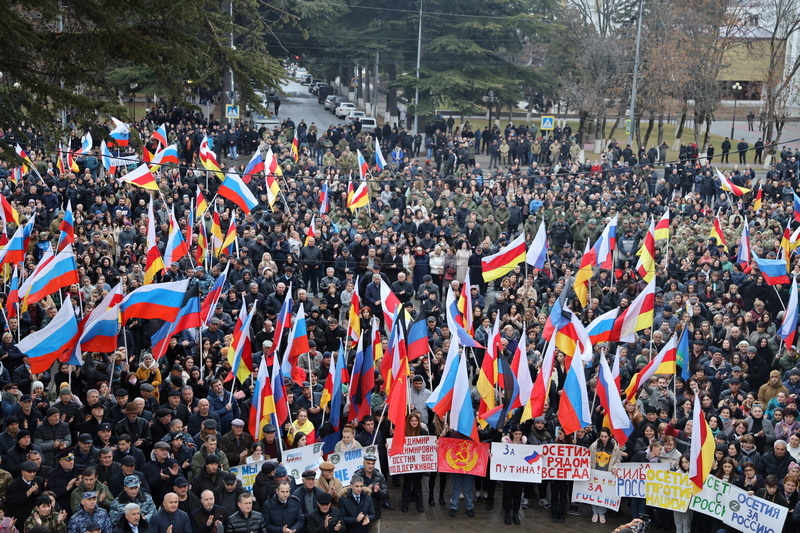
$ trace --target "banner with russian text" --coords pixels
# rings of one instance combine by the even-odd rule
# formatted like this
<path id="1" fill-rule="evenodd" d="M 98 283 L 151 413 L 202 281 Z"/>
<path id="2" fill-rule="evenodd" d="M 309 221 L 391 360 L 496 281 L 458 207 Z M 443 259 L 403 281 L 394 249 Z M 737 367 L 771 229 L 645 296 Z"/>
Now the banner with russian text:
<path id="1" fill-rule="evenodd" d="M 289 475 L 293 477 L 298 484 L 302 483 L 302 473 L 307 470 L 312 470 L 319 474 L 319 465 L 323 462 L 322 453 L 322 449 L 323 443 L 319 442 L 304 447 L 286 450 L 283 453 L 283 459 L 282 463 L 286 468 Z"/>
<path id="2" fill-rule="evenodd" d="M 502 443 L 491 443 L 491 456 L 490 479 L 500 481 L 517 481 L 539 483 L 542 479 L 542 465 L 544 461 L 542 454 L 542 446 L 537 445 Z"/>
<path id="3" fill-rule="evenodd" d="M 750 495 L 745 491 L 714 476 L 708 476 L 701 491 L 691 497 L 689 509 L 714 517 L 738 531 L 760 533 L 781 533 L 788 514 L 787 508 L 767 500 Z"/>
<path id="4" fill-rule="evenodd" d="M 549 480 L 555 479 L 559 480 L 588 480 L 590 467 L 590 453 L 588 448 L 582 446 L 565 444 L 547 444 L 542 446 L 543 452 L 542 480 Z"/>
<path id="5" fill-rule="evenodd" d="M 665 509 L 683 512 L 687 510 L 694 486 L 687 473 L 673 472 L 666 470 L 655 470 L 651 469 L 646 472 L 645 492 L 647 505 Z"/>
<path id="6" fill-rule="evenodd" d="M 403 452 L 395 455 L 389 455 L 389 470 L 391 475 L 414 473 L 436 472 L 438 467 L 437 440 L 437 436 L 416 436 L 412 437 L 405 437 Z M 387 448 L 391 449 L 392 443 L 392 439 L 388 439 Z"/>
<path id="7" fill-rule="evenodd" d="M 652 470 L 669 470 L 669 463 L 619 463 L 610 470 L 616 479 L 617 495 L 621 497 L 646 498 L 645 489 L 647 471 Z"/>
<path id="8" fill-rule="evenodd" d="M 616 477 L 610 472 L 590 469 L 590 480 L 575 481 L 573 485 L 572 498 L 572 503 L 583 503 L 603 507 L 617 511 L 619 510 L 621 499 L 617 494 L 616 489 Z"/>
<path id="9" fill-rule="evenodd" d="M 368 447 L 345 451 L 344 452 L 332 453 L 328 456 L 328 460 L 335 465 L 334 477 L 340 481 L 344 487 L 349 486 L 352 476 L 357 469 L 363 466 L 363 456 L 368 453 L 378 454 L 378 450 L 376 446 L 368 446 Z"/>
<path id="10" fill-rule="evenodd" d="M 481 443 L 465 439 L 439 438 L 438 443 L 438 471 L 445 473 L 466 474 L 484 477 L 486 473 L 490 449 L 489 443 Z"/>
<path id="11" fill-rule="evenodd" d="M 237 478 L 241 483 L 243 488 L 247 491 L 252 492 L 252 488 L 257 474 L 261 472 L 262 465 L 268 461 L 263 460 L 258 462 L 242 465 L 230 467 L 230 471 L 235 474 Z"/>

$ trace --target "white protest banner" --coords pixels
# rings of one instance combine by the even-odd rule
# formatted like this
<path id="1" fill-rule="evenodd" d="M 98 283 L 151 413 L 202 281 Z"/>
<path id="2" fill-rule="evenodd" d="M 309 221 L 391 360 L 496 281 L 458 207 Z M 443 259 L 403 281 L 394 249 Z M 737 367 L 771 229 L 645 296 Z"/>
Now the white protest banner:
<path id="1" fill-rule="evenodd" d="M 646 473 L 645 495 L 647 505 L 665 509 L 683 512 L 687 510 L 693 491 L 693 485 L 689 478 L 688 474 L 684 473 L 650 469 Z"/>
<path id="2" fill-rule="evenodd" d="M 492 443 L 491 448 L 490 471 L 490 479 L 500 481 L 517 481 L 539 483 L 542 479 L 542 466 L 544 462 L 542 454 L 542 446 L 536 445 L 501 443 Z"/>
<path id="3" fill-rule="evenodd" d="M 576 445 L 560 444 L 548 444 L 542 446 L 543 452 L 544 463 L 542 467 L 542 480 L 549 480 L 554 479 L 563 480 L 589 480 L 589 463 L 590 453 L 588 448 Z"/>
<path id="4" fill-rule="evenodd" d="M 321 454 L 323 444 L 320 442 L 303 447 L 284 451 L 282 464 L 286 467 L 289 475 L 293 477 L 298 484 L 302 482 L 302 473 L 306 470 L 312 470 L 318 473 L 318 467 L 324 461 Z"/>
<path id="5" fill-rule="evenodd" d="M 619 463 L 610 470 L 616 479 L 617 491 L 617 495 L 621 497 L 646 498 L 645 494 L 646 472 L 651 469 L 656 470 L 669 470 L 669 464 L 665 463 Z"/>
<path id="6" fill-rule="evenodd" d="M 577 503 L 584 503 L 607 508 L 617 511 L 619 510 L 621 499 L 616 492 L 616 477 L 610 472 L 590 469 L 590 480 L 575 481 L 573 485 L 572 498 L 572 502 Z"/>
<path id="7" fill-rule="evenodd" d="M 749 495 L 747 492 L 720 479 L 709 475 L 706 480 L 702 491 L 692 496 L 689 509 L 717 518 L 727 525 L 740 531 L 759 533 L 780 533 L 788 514 L 787 508 L 764 499 Z"/>
<path id="8" fill-rule="evenodd" d="M 416 436 L 412 437 L 406 437 L 403 452 L 396 455 L 389 455 L 389 470 L 391 475 L 413 473 L 436 472 L 438 468 L 437 441 L 437 436 Z M 387 448 L 391 448 L 391 443 L 392 439 L 388 439 Z"/>
<path id="9" fill-rule="evenodd" d="M 350 486 L 350 480 L 355 471 L 363 466 L 363 458 L 367 453 L 378 454 L 377 447 L 371 446 L 367 446 L 369 447 L 350 450 L 343 452 L 333 453 L 328 456 L 328 461 L 334 464 L 335 468 L 334 473 L 334 477 L 340 481 L 344 487 Z"/>
<path id="10" fill-rule="evenodd" d="M 229 470 L 235 474 L 245 490 L 252 492 L 252 488 L 254 484 L 255 477 L 260 473 L 262 467 L 267 461 L 263 460 L 258 462 L 231 467 Z"/>

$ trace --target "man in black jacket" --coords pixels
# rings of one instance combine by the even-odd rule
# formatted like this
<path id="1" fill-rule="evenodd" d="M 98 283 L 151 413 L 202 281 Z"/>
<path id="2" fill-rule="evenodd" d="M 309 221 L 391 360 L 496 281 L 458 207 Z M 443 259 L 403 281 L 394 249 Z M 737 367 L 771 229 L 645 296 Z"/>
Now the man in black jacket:
<path id="1" fill-rule="evenodd" d="M 38 466 L 34 463 L 30 461 L 25 461 L 20 465 L 21 476 L 13 481 L 8 487 L 6 492 L 7 496 L 6 504 L 6 513 L 9 517 L 14 518 L 21 523 L 25 521 L 31 513 L 38 497 L 42 494 L 45 489 L 45 483 L 43 478 L 37 475 L 38 471 Z"/>
<path id="2" fill-rule="evenodd" d="M 291 488 L 288 481 L 283 480 L 277 483 L 276 492 L 265 503 L 263 507 L 263 527 L 267 533 L 302 533 L 305 522 L 305 517 L 303 513 L 300 500 L 295 496 L 291 495 Z"/>
<path id="3" fill-rule="evenodd" d="M 331 506 L 332 496 L 327 493 L 322 493 L 317 498 L 317 509 L 306 517 L 306 533 L 327 533 L 343 531 L 346 529 L 343 519 L 341 510 Z"/>
<path id="4" fill-rule="evenodd" d="M 350 487 L 339 501 L 339 506 L 342 511 L 344 522 L 351 533 L 368 533 L 371 528 L 371 523 L 376 520 L 376 511 L 373 500 L 368 491 L 365 491 L 365 481 L 360 475 L 356 474 L 352 477 Z"/>
<path id="5" fill-rule="evenodd" d="M 231 515 L 228 519 L 225 529 L 225 533 L 248 533 L 260 530 L 263 517 L 261 513 L 252 510 L 254 499 L 252 494 L 248 492 L 242 492 L 238 497 L 238 511 Z"/>

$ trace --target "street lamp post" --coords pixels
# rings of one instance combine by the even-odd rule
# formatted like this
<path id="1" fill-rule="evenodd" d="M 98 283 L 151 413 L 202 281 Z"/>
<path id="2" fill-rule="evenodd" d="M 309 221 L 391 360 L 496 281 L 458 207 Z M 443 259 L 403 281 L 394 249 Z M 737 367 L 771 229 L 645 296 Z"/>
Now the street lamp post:
<path id="1" fill-rule="evenodd" d="M 734 128 L 736 117 L 736 110 L 738 102 L 738 96 L 743 87 L 739 82 L 733 83 L 732 89 L 734 92 L 734 106 L 732 122 L 731 127 L 730 139 L 733 140 L 734 138 Z"/>
<path id="2" fill-rule="evenodd" d="M 492 126 L 492 110 L 493 104 L 497 99 L 495 95 L 493 90 L 489 90 L 487 96 L 482 97 L 483 102 L 487 103 L 488 111 L 488 126 L 491 130 Z"/>

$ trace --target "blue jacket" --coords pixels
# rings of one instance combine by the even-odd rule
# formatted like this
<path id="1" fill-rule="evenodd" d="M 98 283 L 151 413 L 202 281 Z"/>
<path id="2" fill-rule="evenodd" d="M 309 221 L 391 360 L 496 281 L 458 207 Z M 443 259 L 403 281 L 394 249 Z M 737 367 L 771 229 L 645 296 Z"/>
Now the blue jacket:
<path id="1" fill-rule="evenodd" d="M 174 513 L 169 513 L 161 508 L 153 517 L 150 521 L 148 529 L 148 533 L 166 533 L 169 526 L 172 526 L 172 533 L 192 533 L 192 526 L 188 514 L 179 509 Z"/>
<path id="2" fill-rule="evenodd" d="M 276 493 L 274 494 L 264 503 L 262 511 L 264 521 L 263 526 L 267 533 L 282 533 L 284 526 L 299 532 L 303 530 L 305 522 L 305 518 L 300 500 L 292 494 L 285 502 L 281 502 Z"/>
<path id="3" fill-rule="evenodd" d="M 217 414 L 219 418 L 219 422 L 221 426 L 220 433 L 224 434 L 230 431 L 231 427 L 231 423 L 235 418 L 239 418 L 239 407 L 238 402 L 234 399 L 229 391 L 223 389 L 223 397 L 221 400 L 212 390 L 207 398 L 210 403 L 210 411 Z M 226 408 L 227 403 L 231 403 L 232 408 L 229 412 Z"/>

